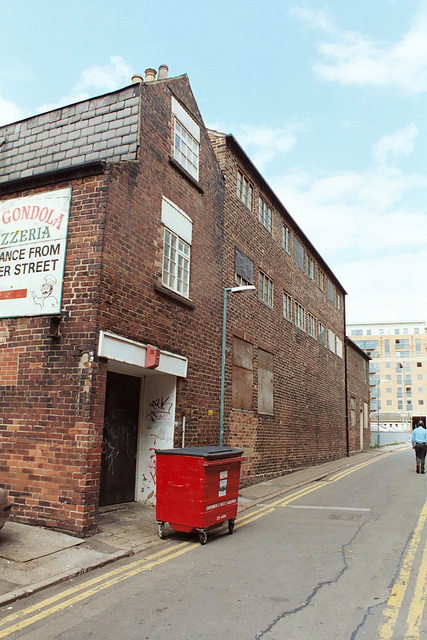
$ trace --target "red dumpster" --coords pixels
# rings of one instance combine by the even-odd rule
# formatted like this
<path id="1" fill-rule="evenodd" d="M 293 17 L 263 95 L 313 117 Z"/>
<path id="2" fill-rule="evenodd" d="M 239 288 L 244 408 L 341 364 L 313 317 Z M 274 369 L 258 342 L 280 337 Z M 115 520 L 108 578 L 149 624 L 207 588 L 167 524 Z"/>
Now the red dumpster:
<path id="1" fill-rule="evenodd" d="M 235 519 L 237 514 L 240 471 L 243 451 L 234 447 L 218 446 L 206 446 L 204 447 L 189 447 L 164 450 L 156 450 L 156 515 L 160 538 L 164 539 L 165 523 L 169 523 L 174 530 L 184 532 L 198 531 L 201 544 L 206 544 L 208 531 L 228 521 L 229 534 L 233 532 Z"/>

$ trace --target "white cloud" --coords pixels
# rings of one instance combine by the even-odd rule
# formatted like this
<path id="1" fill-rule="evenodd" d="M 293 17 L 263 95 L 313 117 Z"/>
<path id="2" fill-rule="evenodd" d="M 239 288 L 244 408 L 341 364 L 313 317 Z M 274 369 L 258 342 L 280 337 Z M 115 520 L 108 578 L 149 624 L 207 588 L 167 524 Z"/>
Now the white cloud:
<path id="1" fill-rule="evenodd" d="M 415 139 L 418 134 L 418 129 L 415 124 L 411 124 L 406 127 L 390 135 L 385 136 L 373 147 L 373 155 L 376 160 L 381 163 L 384 163 L 388 161 L 390 157 L 395 158 L 401 155 L 408 155 L 413 152 Z"/>
<path id="2" fill-rule="evenodd" d="M 416 15 L 410 27 L 396 43 L 380 41 L 352 31 L 339 32 L 331 23 L 312 11 L 294 10 L 294 15 L 310 23 L 313 28 L 317 28 L 329 34 L 331 42 L 324 42 L 318 47 L 322 60 L 313 65 L 313 70 L 320 78 L 330 81 L 336 81 L 346 85 L 368 85 L 388 87 L 396 86 L 408 93 L 418 93 L 427 91 L 427 15 L 425 10 Z"/>
<path id="3" fill-rule="evenodd" d="M 103 66 L 99 65 L 93 65 L 84 70 L 81 75 L 80 79 L 75 88 L 76 93 L 81 93 L 95 88 L 106 92 L 113 91 L 118 88 L 131 83 L 131 78 L 133 74 L 132 68 L 119 56 L 111 56 L 109 64 Z"/>
<path id="4" fill-rule="evenodd" d="M 20 120 L 25 117 L 23 111 L 13 103 L 5 100 L 0 97 L 0 126 Z"/>
<path id="5" fill-rule="evenodd" d="M 106 93 L 118 89 L 123 86 L 130 84 L 133 73 L 132 68 L 119 56 L 111 56 L 110 63 L 103 66 L 99 65 L 92 65 L 83 71 L 75 87 L 71 90 L 70 94 L 61 98 L 57 103 L 45 104 L 40 107 L 39 112 L 49 111 L 62 106 L 87 99 L 93 95 L 94 90 L 102 93 Z"/>
<path id="6" fill-rule="evenodd" d="M 286 153 L 296 145 L 297 139 L 297 133 L 302 129 L 301 125 L 294 124 L 290 124 L 282 128 L 238 126 L 234 129 L 236 138 L 246 151 L 257 168 L 261 171 L 263 171 L 267 163 L 282 154 Z"/>
<path id="7" fill-rule="evenodd" d="M 367 255 L 405 246 L 412 245 L 418 246 L 427 244 L 427 213 L 411 210 L 402 205 L 406 191 L 418 187 L 427 186 L 427 180 L 416 175 L 408 176 L 396 169 L 382 167 L 359 173 L 352 171 L 345 172 L 332 176 L 314 176 L 299 172 L 271 180 L 272 187 L 306 234 L 324 257 L 329 256 L 329 260 L 342 256 L 343 252 L 356 252 Z"/>

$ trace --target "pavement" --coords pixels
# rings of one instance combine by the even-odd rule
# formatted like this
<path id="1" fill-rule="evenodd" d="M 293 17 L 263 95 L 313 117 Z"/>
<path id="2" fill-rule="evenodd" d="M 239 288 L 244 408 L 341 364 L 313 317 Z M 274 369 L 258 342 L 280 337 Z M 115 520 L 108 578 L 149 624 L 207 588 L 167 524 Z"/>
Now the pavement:
<path id="1" fill-rule="evenodd" d="M 99 567 L 163 544 L 159 537 L 154 507 L 133 502 L 101 508 L 99 516 L 98 532 L 90 537 L 81 539 L 63 533 L 10 521 L 0 530 L 0 607 L 43 589 Z M 395 449 L 408 448 L 408 444 L 387 446 L 308 468 L 243 488 L 239 492 L 238 515 L 250 508 L 300 487 L 319 480 L 330 474 L 356 465 Z M 172 537 L 177 534 L 166 526 L 166 537 Z"/>

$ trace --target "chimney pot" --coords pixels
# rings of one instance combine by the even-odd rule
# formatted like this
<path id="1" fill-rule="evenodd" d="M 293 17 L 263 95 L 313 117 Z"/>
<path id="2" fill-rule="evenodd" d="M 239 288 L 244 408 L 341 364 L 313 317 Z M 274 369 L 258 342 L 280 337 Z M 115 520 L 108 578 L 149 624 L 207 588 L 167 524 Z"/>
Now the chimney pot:
<path id="1" fill-rule="evenodd" d="M 157 73 L 155 69 L 149 68 L 145 70 L 145 82 L 150 82 L 155 81 Z"/>
<path id="2" fill-rule="evenodd" d="M 160 65 L 158 75 L 158 79 L 160 80 L 167 79 L 168 77 L 168 66 L 166 65 Z"/>
<path id="3" fill-rule="evenodd" d="M 132 77 L 132 83 L 136 84 L 144 82 L 143 81 L 143 77 L 139 74 L 134 74 Z"/>

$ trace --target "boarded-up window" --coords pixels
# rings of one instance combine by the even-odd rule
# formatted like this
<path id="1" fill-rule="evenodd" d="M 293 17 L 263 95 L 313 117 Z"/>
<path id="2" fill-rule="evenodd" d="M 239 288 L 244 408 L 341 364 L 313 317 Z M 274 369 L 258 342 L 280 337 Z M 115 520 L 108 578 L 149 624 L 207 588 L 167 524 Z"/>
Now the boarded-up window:
<path id="1" fill-rule="evenodd" d="M 298 238 L 294 238 L 294 259 L 295 263 L 299 266 L 302 271 L 304 271 L 304 249 L 302 245 L 297 239 Z"/>
<path id="2" fill-rule="evenodd" d="M 241 251 L 235 246 L 235 272 L 237 276 L 242 278 L 247 284 L 254 284 L 253 273 L 253 262 Z"/>
<path id="3" fill-rule="evenodd" d="M 233 339 L 233 361 L 232 384 L 232 408 L 251 411 L 253 408 L 253 345 L 245 341 L 234 336 Z"/>
<path id="4" fill-rule="evenodd" d="M 258 353 L 258 413 L 273 414 L 273 380 L 274 358 L 273 354 L 267 352 L 259 348 Z"/>

